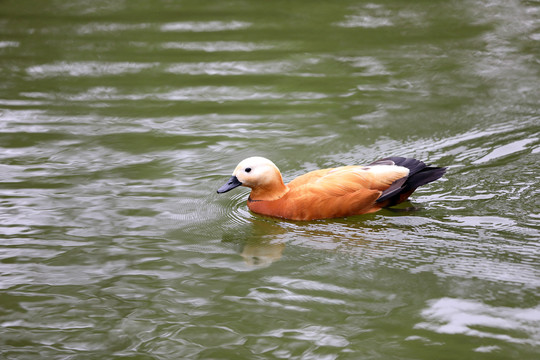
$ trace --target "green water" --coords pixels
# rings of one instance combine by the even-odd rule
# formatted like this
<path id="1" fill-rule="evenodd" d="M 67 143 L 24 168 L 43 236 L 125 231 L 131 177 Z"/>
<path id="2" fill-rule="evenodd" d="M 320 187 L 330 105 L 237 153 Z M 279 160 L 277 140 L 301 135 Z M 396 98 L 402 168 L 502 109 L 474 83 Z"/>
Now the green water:
<path id="1" fill-rule="evenodd" d="M 427 1 L 120 1 L 4 0 L 0 6 L 0 359 L 537 359 L 540 355 L 540 215 L 539 211 L 540 95 L 540 2 L 534 1 L 494 0 Z M 260 217 L 246 210 L 247 190 L 216 194 L 241 159 L 257 154 L 271 159 L 279 166 L 286 181 L 317 168 L 367 163 L 385 156 L 410 156 L 450 169 L 443 179 L 418 190 L 410 201 L 417 211 L 389 211 L 337 220 L 294 222 Z"/>

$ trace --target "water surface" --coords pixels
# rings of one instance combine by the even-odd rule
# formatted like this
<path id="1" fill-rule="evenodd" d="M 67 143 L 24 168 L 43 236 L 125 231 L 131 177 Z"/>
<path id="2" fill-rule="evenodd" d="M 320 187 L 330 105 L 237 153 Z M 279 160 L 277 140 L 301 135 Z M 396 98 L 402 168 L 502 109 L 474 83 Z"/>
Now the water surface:
<path id="1" fill-rule="evenodd" d="M 540 265 L 539 160 L 540 147 L 539 2 L 509 0 L 328 2 L 298 1 L 39 1 L 13 0 L 0 3 L 0 356 L 6 359 L 479 359 L 536 359 L 540 354 Z M 280 167 L 286 181 L 316 168 L 365 163 L 390 155 L 411 156 L 450 169 L 443 179 L 418 190 L 410 203 L 417 211 L 385 211 L 351 218 L 308 222 L 281 221 L 251 214 L 245 204 L 247 190 L 215 194 L 241 159 L 254 155 L 269 157 Z"/>

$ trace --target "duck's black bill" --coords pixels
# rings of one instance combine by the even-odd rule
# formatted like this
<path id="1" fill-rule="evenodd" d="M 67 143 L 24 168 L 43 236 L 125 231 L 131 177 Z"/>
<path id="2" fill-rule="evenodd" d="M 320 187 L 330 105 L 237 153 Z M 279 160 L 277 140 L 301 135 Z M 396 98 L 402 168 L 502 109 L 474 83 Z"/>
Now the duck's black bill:
<path id="1" fill-rule="evenodd" d="M 221 187 L 217 190 L 217 193 L 224 193 L 229 191 L 237 187 L 242 185 L 242 184 L 238 179 L 237 177 L 233 175 L 226 184 Z"/>

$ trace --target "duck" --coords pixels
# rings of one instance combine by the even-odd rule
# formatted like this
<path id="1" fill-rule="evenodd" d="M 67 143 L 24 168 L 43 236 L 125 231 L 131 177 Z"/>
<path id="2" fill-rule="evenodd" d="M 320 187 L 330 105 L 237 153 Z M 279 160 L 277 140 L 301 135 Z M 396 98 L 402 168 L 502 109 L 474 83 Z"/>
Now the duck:
<path id="1" fill-rule="evenodd" d="M 300 176 L 285 184 L 279 169 L 271 160 L 257 155 L 243 160 L 237 165 L 228 181 L 216 191 L 219 195 L 240 186 L 249 187 L 251 191 L 247 201 L 248 208 L 256 214 L 278 218 L 304 221 L 346 217 L 371 213 L 402 203 L 419 187 L 441 178 L 445 173 L 447 168 L 428 165 L 418 159 L 394 156 L 384 158 L 366 165 L 354 165 L 329 168 L 312 171 Z"/>

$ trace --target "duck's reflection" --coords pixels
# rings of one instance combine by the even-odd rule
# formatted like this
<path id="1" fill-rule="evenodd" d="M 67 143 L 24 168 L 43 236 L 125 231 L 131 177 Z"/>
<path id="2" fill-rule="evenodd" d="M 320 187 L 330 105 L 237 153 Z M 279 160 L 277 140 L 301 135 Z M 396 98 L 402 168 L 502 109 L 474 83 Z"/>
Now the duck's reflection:
<path id="1" fill-rule="evenodd" d="M 289 232 L 275 221 L 262 218 L 253 219 L 251 223 L 247 224 L 238 225 L 225 232 L 222 237 L 222 241 L 234 243 L 238 245 L 238 251 L 247 265 L 261 267 L 267 266 L 277 260 L 281 259 L 285 245 L 284 236 Z"/>
<path id="2" fill-rule="evenodd" d="M 244 245 L 241 254 L 247 265 L 254 266 L 261 266 L 259 267 L 267 266 L 281 258 L 285 247 L 285 242 L 280 242 L 270 241 L 262 239 L 249 239 Z"/>
<path id="3" fill-rule="evenodd" d="M 225 231 L 222 235 L 222 241 L 235 244 L 238 252 L 248 266 L 265 267 L 282 258 L 287 243 L 300 243 L 304 246 L 327 250 L 346 249 L 347 253 L 355 252 L 359 253 L 368 248 L 375 253 L 388 252 L 396 248 L 395 242 L 399 242 L 399 239 L 392 239 L 385 230 L 386 226 L 381 226 L 381 222 L 373 220 L 378 216 L 387 215 L 386 223 L 391 219 L 397 219 L 422 209 L 407 201 L 396 207 L 382 209 L 377 215 L 373 214 L 363 215 L 347 218 L 332 219 L 315 221 L 293 221 L 262 216 L 244 217 L 242 223 L 236 218 L 225 226 Z M 407 222 L 398 224 L 403 227 Z"/>

